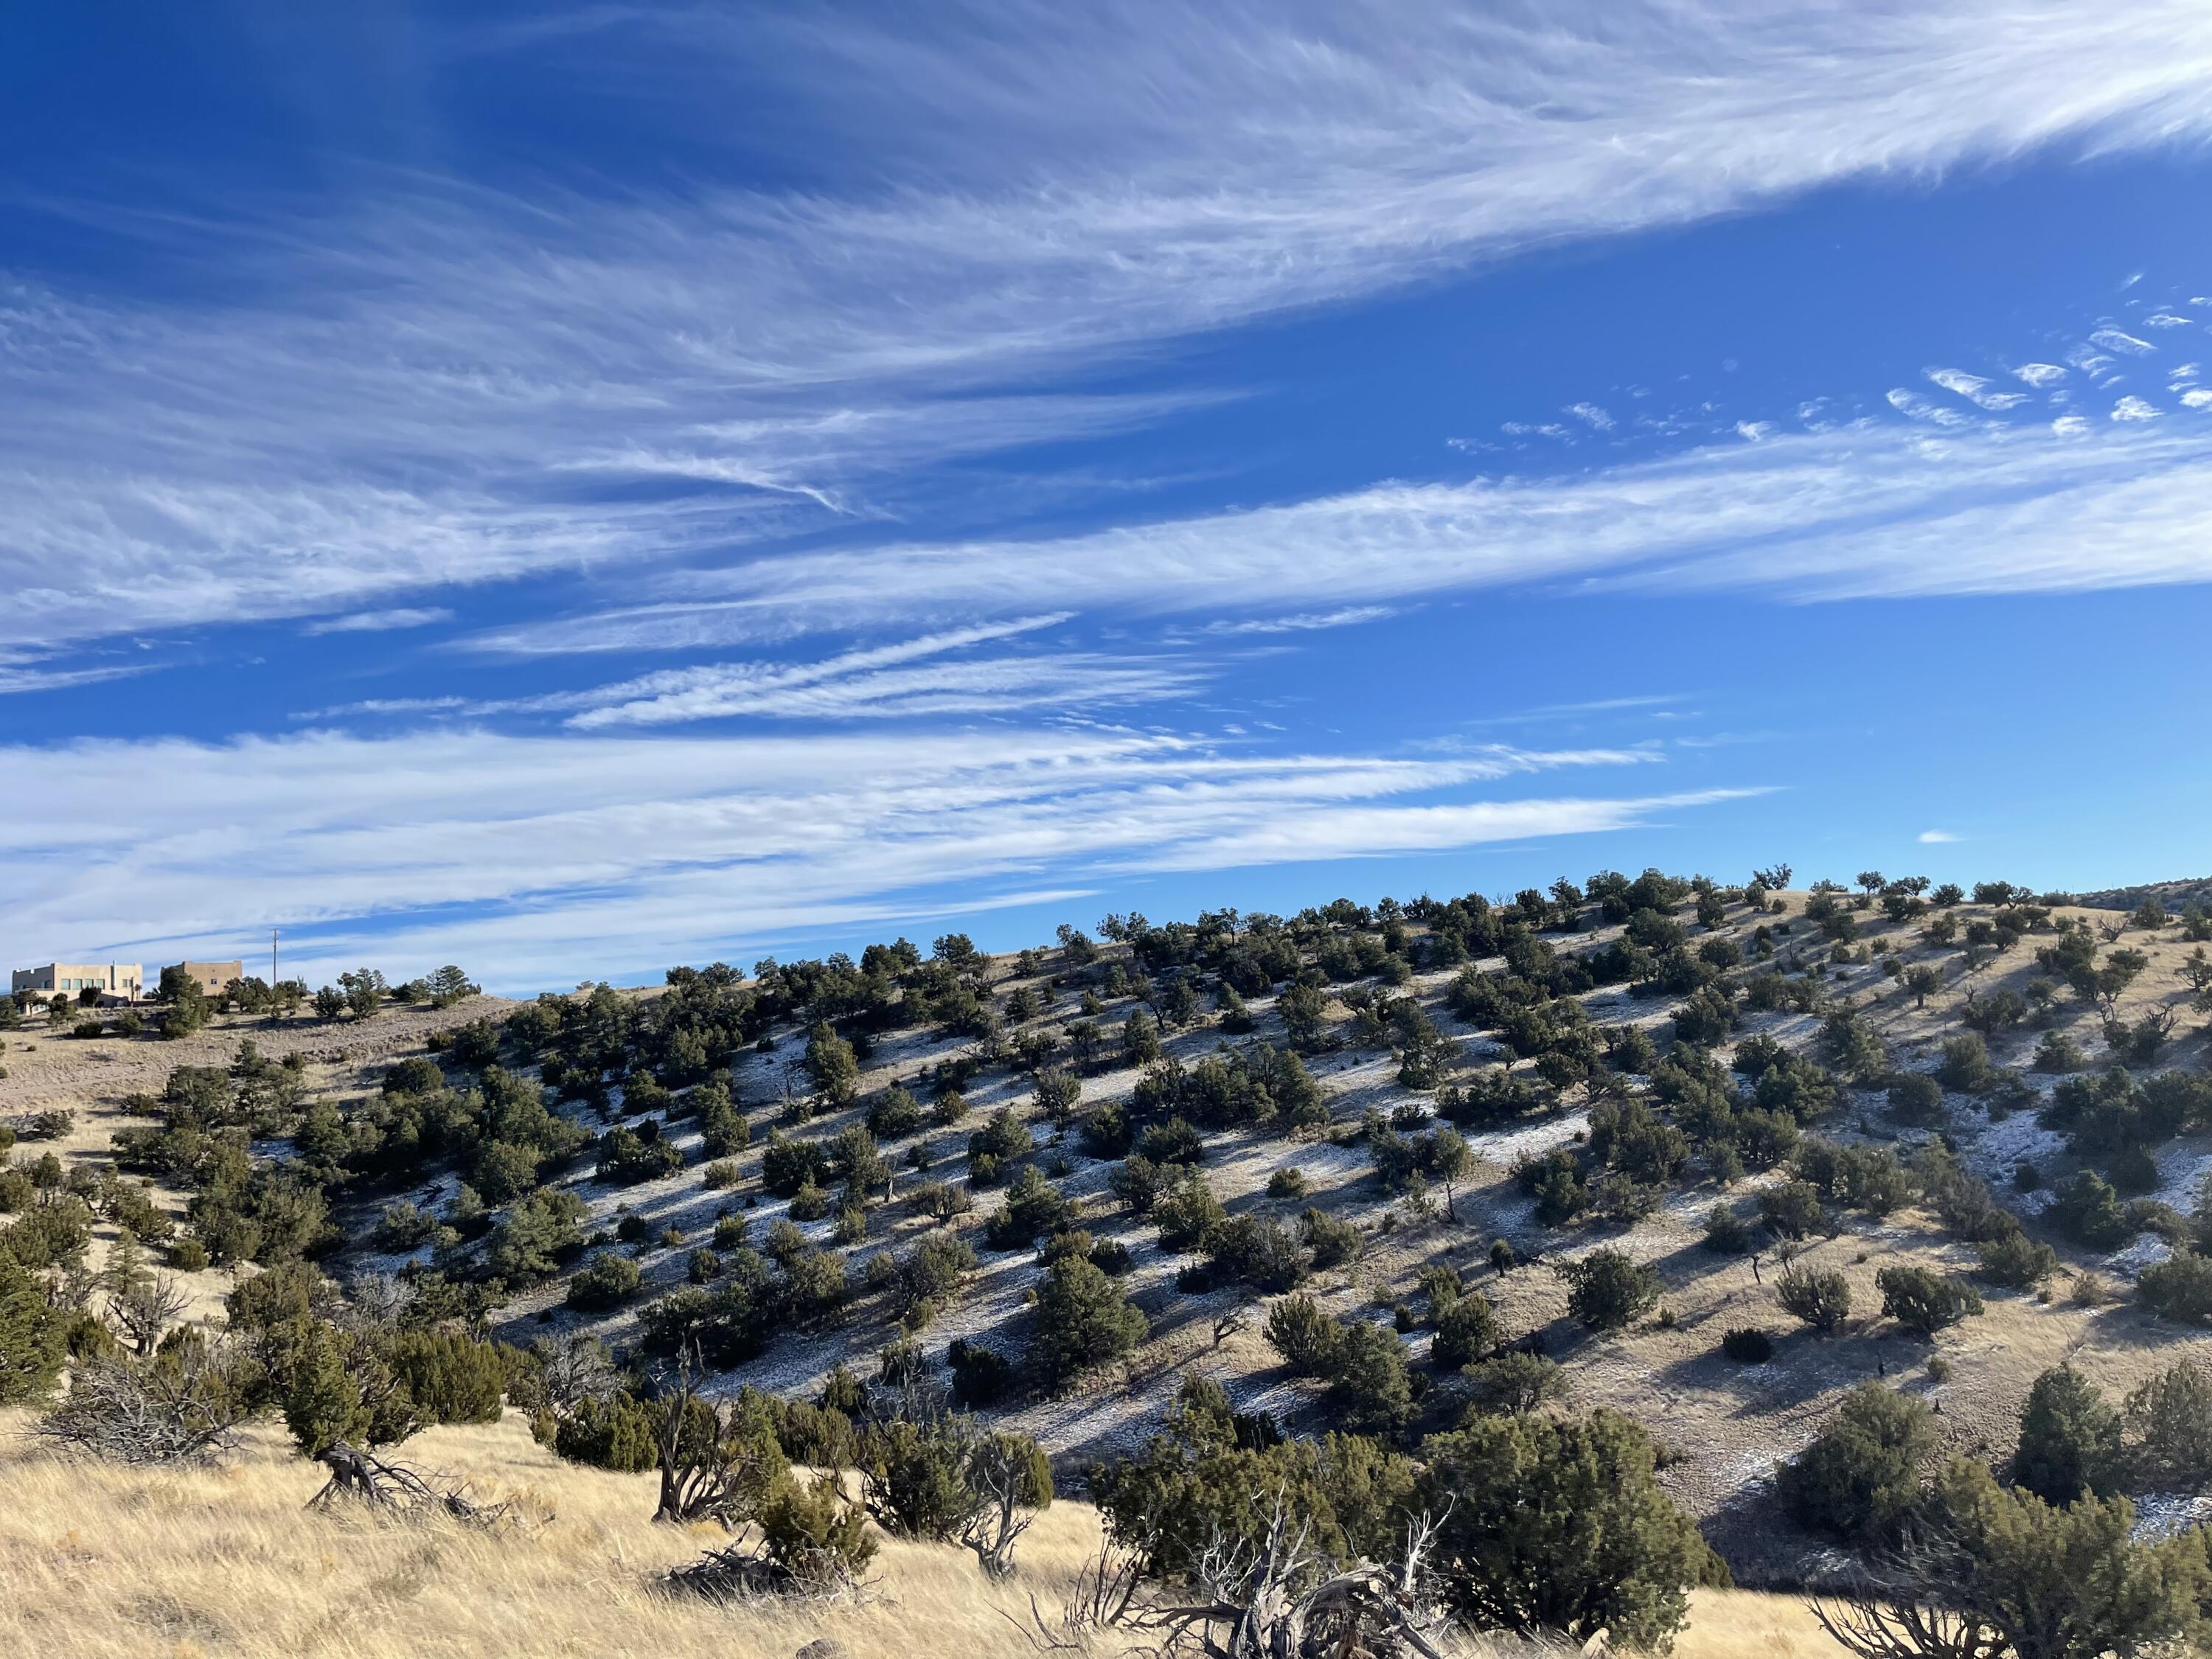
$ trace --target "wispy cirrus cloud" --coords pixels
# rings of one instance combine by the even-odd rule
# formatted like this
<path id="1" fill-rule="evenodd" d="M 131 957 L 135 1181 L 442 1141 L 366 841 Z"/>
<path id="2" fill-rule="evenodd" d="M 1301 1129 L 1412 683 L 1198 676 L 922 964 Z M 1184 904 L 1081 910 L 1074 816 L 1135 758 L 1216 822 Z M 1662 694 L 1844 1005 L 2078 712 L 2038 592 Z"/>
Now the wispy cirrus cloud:
<path id="1" fill-rule="evenodd" d="M 1201 631 L 1206 635 L 1231 636 L 1303 633 L 1355 625 L 1388 618 L 1397 614 L 1395 607 L 1382 605 L 1346 606 L 1325 612 L 1310 612 L 1282 616 L 1218 620 L 1206 624 Z"/>
<path id="2" fill-rule="evenodd" d="M 379 610 L 349 613 L 310 622 L 301 630 L 310 636 L 349 633 L 394 631 L 428 626 L 453 620 L 453 611 L 443 607 L 410 607 Z"/>
<path id="3" fill-rule="evenodd" d="M 467 729 L 368 740 L 330 733 L 215 744 L 175 741 L 0 748 L 0 794 L 42 802 L 47 817 L 88 827 L 63 854 L 29 821 L 0 821 L 0 896 L 25 947 L 217 948 L 284 925 L 302 972 L 325 974 L 368 955 L 407 971 L 453 958 L 503 988 L 529 988 L 700 960 L 790 929 L 851 926 L 930 908 L 972 909 L 1121 875 L 1454 848 L 1624 827 L 1727 802 L 1741 789 L 1650 790 L 1515 800 L 1496 793 L 1516 779 L 1591 768 L 1648 770 L 1660 757 L 1645 750 L 1528 750 L 1501 745 L 1421 760 L 1307 753 L 1273 756 L 1133 732 L 1019 728 L 981 733 L 850 732 L 807 740 L 589 735 L 518 738 Z M 125 826 L 94 810 L 155 771 L 172 781 L 158 822 Z"/>
<path id="4" fill-rule="evenodd" d="M 1752 0 L 1439 9 L 1388 19 L 1354 9 L 984 5 L 926 34 L 892 14 L 632 5 L 587 12 L 575 28 L 428 28 L 459 66 L 488 52 L 634 70 L 641 105 L 711 154 L 731 97 L 775 64 L 782 120 L 848 162 L 844 188 L 770 191 L 621 182 L 593 193 L 381 174 L 309 204 L 180 200 L 178 212 L 104 220 L 103 231 L 139 234 L 164 268 L 217 271 L 255 305 L 89 295 L 27 277 L 0 296 L 0 478 L 11 502 L 0 563 L 16 599 L 0 616 L 0 641 L 52 645 L 127 630 L 394 607 L 392 599 L 564 569 L 634 571 L 774 544 L 793 532 L 893 511 L 939 463 L 1154 417 L 1144 397 L 1038 397 L 1044 372 L 1294 307 L 1335 302 L 1552 241 L 1698 219 L 1849 178 L 1933 171 L 2059 143 L 2103 152 L 2212 133 L 2212 15 L 2190 0 L 2144 0 L 2123 29 L 2062 0 L 1975 0 L 1799 9 L 1783 19 Z"/>
<path id="5" fill-rule="evenodd" d="M 1017 650 L 994 648 L 1069 621 L 1066 612 L 992 622 L 837 652 L 822 658 L 714 663 L 658 672 L 569 690 L 501 698 L 449 696 L 363 700 L 295 714 L 301 721 L 432 717 L 449 721 L 507 716 L 552 718 L 576 730 L 665 726 L 710 720 L 915 720 L 960 716 L 1001 720 L 1043 708 L 1067 714 L 1182 696 L 1210 679 L 1216 665 L 1192 656 L 1114 653 L 1050 643 Z"/>
<path id="6" fill-rule="evenodd" d="M 2212 430 L 2191 422 L 2165 430 L 2124 420 L 2100 429 L 2069 416 L 2051 428 L 2002 425 L 1931 434 L 1893 425 L 1778 436 L 1571 477 L 1427 485 L 1388 484 L 1322 499 L 1056 538 L 878 545 L 787 556 L 685 578 L 685 599 L 501 630 L 479 643 L 518 653 L 599 648 L 608 638 L 636 639 L 676 616 L 709 620 L 716 633 L 775 638 L 915 618 L 948 618 L 1058 605 L 1167 615 L 1301 605 L 1344 609 L 1403 603 L 1446 591 L 1557 580 L 1751 591 L 1795 599 L 2071 590 L 2212 580 Z"/>

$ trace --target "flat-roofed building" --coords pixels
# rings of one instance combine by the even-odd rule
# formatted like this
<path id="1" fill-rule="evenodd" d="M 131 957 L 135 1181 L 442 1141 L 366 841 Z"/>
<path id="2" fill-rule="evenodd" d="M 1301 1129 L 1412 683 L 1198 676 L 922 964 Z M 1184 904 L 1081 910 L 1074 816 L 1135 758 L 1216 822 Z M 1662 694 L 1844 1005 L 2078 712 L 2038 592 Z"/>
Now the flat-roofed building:
<path id="1" fill-rule="evenodd" d="M 243 960 L 234 960 L 224 962 L 186 962 L 165 967 L 161 971 L 161 978 L 165 979 L 173 975 L 187 978 L 198 983 L 201 990 L 209 996 L 219 996 L 229 981 L 245 978 Z"/>
<path id="2" fill-rule="evenodd" d="M 49 997 L 57 994 L 74 996 L 88 988 L 111 999 L 136 1001 L 143 994 L 142 965 L 136 963 L 54 963 L 12 972 L 12 990 L 30 991 Z"/>

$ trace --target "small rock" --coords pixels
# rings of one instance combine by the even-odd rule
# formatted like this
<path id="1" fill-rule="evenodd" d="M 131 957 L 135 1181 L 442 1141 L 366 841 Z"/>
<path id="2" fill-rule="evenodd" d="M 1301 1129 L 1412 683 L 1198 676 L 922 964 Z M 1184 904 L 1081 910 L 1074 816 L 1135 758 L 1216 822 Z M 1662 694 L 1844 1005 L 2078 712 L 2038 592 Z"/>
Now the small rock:
<path id="1" fill-rule="evenodd" d="M 793 1659 L 853 1659 L 851 1649 L 842 1642 L 834 1638 L 823 1638 L 810 1641 L 797 1650 Z"/>

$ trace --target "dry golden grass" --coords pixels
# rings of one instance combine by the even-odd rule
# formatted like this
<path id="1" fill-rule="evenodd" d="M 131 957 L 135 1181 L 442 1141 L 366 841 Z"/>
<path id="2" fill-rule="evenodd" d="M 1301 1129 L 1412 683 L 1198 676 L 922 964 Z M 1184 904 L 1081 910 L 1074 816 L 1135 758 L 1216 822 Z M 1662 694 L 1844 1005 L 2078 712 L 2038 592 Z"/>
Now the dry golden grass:
<path id="1" fill-rule="evenodd" d="M 205 1659 L 432 1659 L 438 1656 L 578 1656 L 580 1659 L 785 1659 L 818 1635 L 841 1638 L 859 1659 L 992 1658 L 1034 1651 L 1004 1613 L 1026 1614 L 1031 1593 L 1051 1615 L 1098 1538 L 1096 1512 L 1077 1503 L 1055 1504 L 1024 1541 L 1018 1577 L 1003 1587 L 988 1583 L 965 1553 L 885 1541 L 877 1561 L 878 1592 L 866 1604 L 824 1609 L 718 1607 L 657 1593 L 655 1574 L 719 1542 L 720 1534 L 653 1526 L 652 1480 L 565 1466 L 537 1446 L 513 1415 L 496 1427 L 431 1430 L 407 1447 L 412 1462 L 469 1480 L 482 1495 L 520 1497 L 555 1514 L 538 1530 L 491 1537 L 442 1523 L 379 1523 L 363 1516 L 303 1511 L 319 1479 L 272 1426 L 257 1428 L 237 1462 L 223 1469 L 153 1474 L 57 1458 L 26 1438 L 20 1416 L 0 1427 L 0 1652 L 59 1659 L 204 1656 Z M 1676 1649 L 1686 1659 L 1832 1659 L 1835 1651 L 1793 1601 L 1741 1593 L 1700 1595 L 1692 1626 Z"/>

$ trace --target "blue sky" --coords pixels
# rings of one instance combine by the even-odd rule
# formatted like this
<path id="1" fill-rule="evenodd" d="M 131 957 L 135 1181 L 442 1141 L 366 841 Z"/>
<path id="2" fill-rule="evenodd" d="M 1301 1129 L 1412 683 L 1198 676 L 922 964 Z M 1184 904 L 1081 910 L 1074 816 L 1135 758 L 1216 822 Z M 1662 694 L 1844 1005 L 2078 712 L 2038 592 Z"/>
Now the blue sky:
<path id="1" fill-rule="evenodd" d="M 1864 867 L 2077 887 L 2202 872 L 2211 789 L 2198 644 L 2212 618 L 2212 14 L 2197 3 L 1701 3 L 1450 7 L 362 5 L 346 12 L 235 1 L 174 11 L 89 3 L 11 16 L 0 75 L 9 211 L 0 218 L 0 914 L 15 959 L 231 954 L 281 927 L 311 977 L 362 961 L 410 974 L 452 959 L 507 991 L 965 927 L 1000 946 L 1113 909 L 1292 908 L 1340 893 L 1499 891 L 1609 866 L 1851 876 Z"/>

